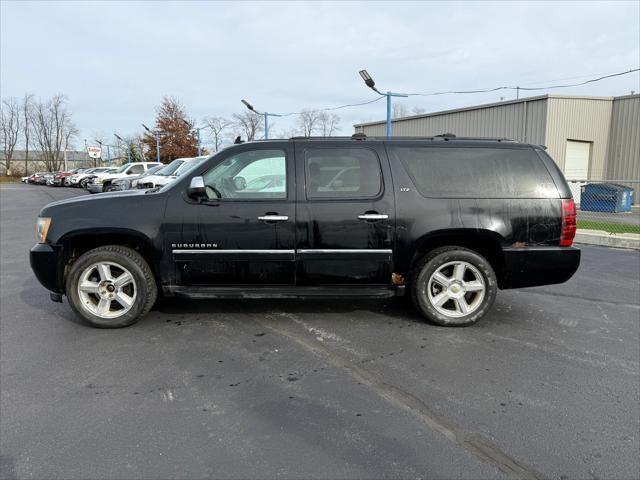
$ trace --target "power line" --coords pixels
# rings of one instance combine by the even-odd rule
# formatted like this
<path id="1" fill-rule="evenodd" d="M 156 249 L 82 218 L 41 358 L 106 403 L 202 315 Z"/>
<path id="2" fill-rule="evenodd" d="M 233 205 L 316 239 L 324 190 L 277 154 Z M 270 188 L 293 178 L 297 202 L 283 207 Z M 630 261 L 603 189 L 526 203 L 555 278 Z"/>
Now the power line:
<path id="1" fill-rule="evenodd" d="M 457 90 L 446 91 L 426 93 L 408 93 L 407 96 L 436 96 L 450 94 L 463 94 L 488 93 L 503 90 L 512 90 L 535 91 L 580 86 L 610 78 L 629 74 L 640 71 L 640 67 L 626 71 L 613 73 L 584 81 L 579 83 L 560 85 L 554 85 L 537 87 L 502 86 L 484 89 L 468 90 L 457 91 Z M 315 109 L 310 109 L 317 111 L 331 111 L 360 106 L 368 105 L 382 100 L 385 96 L 383 95 L 371 100 L 363 102 Z M 303 114 L 305 110 L 300 111 L 281 114 L 273 114 L 281 117 L 285 117 Z M 569 77 L 572 78 L 584 78 L 584 76 L 579 77 Z M 531 84 L 532 82 L 524 84 Z"/>
<path id="2" fill-rule="evenodd" d="M 580 86 L 610 78 L 629 74 L 635 72 L 640 71 L 640 68 L 636 68 L 627 71 L 619 72 L 584 81 L 579 83 L 559 85 L 554 85 L 539 87 L 503 86 L 485 89 L 481 89 L 461 91 L 448 91 L 425 93 L 409 93 L 408 96 L 433 96 L 449 94 L 462 94 L 485 93 L 493 92 L 501 90 L 520 90 L 533 91 Z"/>
<path id="3" fill-rule="evenodd" d="M 636 68 L 628 71 L 615 73 L 588 80 L 583 82 L 573 84 L 563 85 L 557 85 L 542 87 L 519 87 L 520 90 L 539 90 L 548 89 L 565 88 L 570 87 L 579 86 L 600 81 L 606 79 L 610 78 L 624 75 L 635 72 L 640 71 L 640 68 Z"/>
<path id="4" fill-rule="evenodd" d="M 311 109 L 317 111 L 330 111 L 359 106 L 362 106 L 374 103 L 384 98 L 380 96 L 369 101 L 358 103 L 341 105 L 339 106 L 322 108 L 318 109 Z M 291 112 L 284 114 L 280 114 L 279 116 L 283 117 L 303 114 L 305 110 L 297 112 Z"/>

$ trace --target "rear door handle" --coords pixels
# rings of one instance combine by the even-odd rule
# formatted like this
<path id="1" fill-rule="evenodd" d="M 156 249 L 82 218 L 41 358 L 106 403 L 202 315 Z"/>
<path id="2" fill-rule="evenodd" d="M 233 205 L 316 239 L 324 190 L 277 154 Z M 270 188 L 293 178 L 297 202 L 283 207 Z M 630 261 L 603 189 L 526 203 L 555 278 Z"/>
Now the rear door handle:
<path id="1" fill-rule="evenodd" d="M 275 222 L 286 221 L 290 218 L 289 217 L 285 215 L 281 215 L 265 214 L 267 215 L 259 216 L 257 220 L 269 222 Z"/>
<path id="2" fill-rule="evenodd" d="M 366 214 L 358 215 L 358 219 L 368 221 L 373 221 L 389 219 L 387 214 L 370 213 L 364 213 Z"/>

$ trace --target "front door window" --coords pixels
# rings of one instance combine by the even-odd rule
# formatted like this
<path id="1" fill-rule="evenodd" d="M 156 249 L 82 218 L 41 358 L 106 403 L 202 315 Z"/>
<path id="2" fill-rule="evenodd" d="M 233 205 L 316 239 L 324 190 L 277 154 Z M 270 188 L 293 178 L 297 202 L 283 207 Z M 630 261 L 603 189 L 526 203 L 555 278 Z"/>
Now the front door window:
<path id="1" fill-rule="evenodd" d="M 242 152 L 227 159 L 210 170 L 203 175 L 206 190 L 209 199 L 232 200 L 264 200 L 287 199 L 286 176 L 286 167 L 285 152 L 278 149 L 266 149 Z"/>

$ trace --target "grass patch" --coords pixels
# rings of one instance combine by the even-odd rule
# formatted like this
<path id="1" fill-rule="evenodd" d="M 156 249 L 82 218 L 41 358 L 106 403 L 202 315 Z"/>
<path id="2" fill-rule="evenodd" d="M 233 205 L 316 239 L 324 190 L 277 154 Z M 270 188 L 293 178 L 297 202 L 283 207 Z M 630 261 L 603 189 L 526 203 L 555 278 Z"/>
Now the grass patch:
<path id="1" fill-rule="evenodd" d="M 640 234 L 640 225 L 636 224 L 626 224 L 610 223 L 591 220 L 577 220 L 577 228 L 582 229 L 599 230 L 611 233 L 633 233 Z"/>
<path id="2" fill-rule="evenodd" d="M 20 177 L 6 176 L 0 176 L 0 183 L 19 183 L 21 182 L 21 178 Z"/>

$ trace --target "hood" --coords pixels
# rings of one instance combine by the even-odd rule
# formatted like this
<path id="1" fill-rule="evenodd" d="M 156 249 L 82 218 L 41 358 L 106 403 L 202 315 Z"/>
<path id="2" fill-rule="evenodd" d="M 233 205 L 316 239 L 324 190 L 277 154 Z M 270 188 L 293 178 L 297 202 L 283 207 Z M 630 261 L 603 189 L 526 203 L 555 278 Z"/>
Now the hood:
<path id="1" fill-rule="evenodd" d="M 119 197 L 148 196 L 154 194 L 146 194 L 146 190 L 127 190 L 123 191 L 119 191 L 95 194 L 93 195 L 85 195 L 57 201 L 47 204 L 41 211 L 40 216 L 47 216 L 46 212 L 53 208 L 70 205 L 79 206 L 79 204 L 85 204 L 92 207 L 97 206 L 101 201 L 104 205 L 107 202 L 113 201 L 114 197 Z"/>

